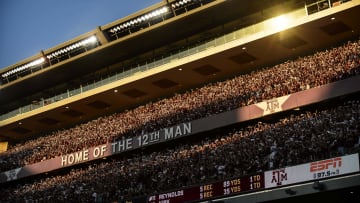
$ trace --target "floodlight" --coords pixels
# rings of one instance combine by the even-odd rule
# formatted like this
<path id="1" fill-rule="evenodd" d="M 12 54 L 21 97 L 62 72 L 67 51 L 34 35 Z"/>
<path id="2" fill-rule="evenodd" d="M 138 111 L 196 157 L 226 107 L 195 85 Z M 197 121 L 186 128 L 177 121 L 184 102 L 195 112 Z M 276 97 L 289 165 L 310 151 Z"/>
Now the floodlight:
<path id="1" fill-rule="evenodd" d="M 49 60 L 50 59 L 54 57 L 58 57 L 57 56 L 71 51 L 75 49 L 81 47 L 79 46 L 84 46 L 88 44 L 97 42 L 97 40 L 96 36 L 93 35 L 85 39 L 70 45 L 66 47 L 56 51 L 46 56 Z M 41 59 L 38 60 L 40 61 L 34 61 L 34 63 L 40 63 L 44 62 L 45 59 L 43 58 Z M 114 28 L 111 30 L 116 31 L 117 28 Z M 32 65 L 34 64 L 29 64 Z"/>
<path id="2" fill-rule="evenodd" d="M 127 21 L 116 27 L 111 28 L 111 29 L 108 31 L 112 33 L 120 31 L 122 29 L 127 28 L 134 25 L 150 19 L 157 16 L 161 15 L 169 11 L 169 8 L 165 6 L 163 7 L 158 9 L 144 15 L 137 17 L 134 19 Z M 96 40 L 95 36 L 94 37 Z M 86 42 L 87 44 L 87 41 Z"/>
<path id="3" fill-rule="evenodd" d="M 94 35 L 88 38 L 89 39 L 89 43 L 93 43 L 97 42 L 97 39 Z"/>
<path id="4" fill-rule="evenodd" d="M 39 65 L 43 63 L 45 60 L 45 58 L 43 57 L 40 58 L 35 60 L 29 63 L 25 64 L 21 66 L 19 66 L 3 74 L 2 73 L 2 77 L 7 77 L 18 72 L 20 72 L 33 66 Z"/>

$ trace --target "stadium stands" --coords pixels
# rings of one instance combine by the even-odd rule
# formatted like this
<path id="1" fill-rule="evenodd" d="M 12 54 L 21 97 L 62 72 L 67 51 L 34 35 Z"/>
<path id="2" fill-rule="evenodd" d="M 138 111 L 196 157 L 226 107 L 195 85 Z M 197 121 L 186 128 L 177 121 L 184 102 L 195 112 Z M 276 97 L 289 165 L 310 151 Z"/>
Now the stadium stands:
<path id="1" fill-rule="evenodd" d="M 173 97 L 147 104 L 125 112 L 102 117 L 66 130 L 58 131 L 51 135 L 39 138 L 14 147 L 1 155 L 1 171 L 7 170 L 38 162 L 93 146 L 113 141 L 126 136 L 137 135 L 145 132 L 149 132 L 183 122 L 189 121 L 248 105 L 326 84 L 359 74 L 360 54 L 360 40 L 348 42 L 344 45 L 291 61 L 287 61 L 279 65 L 236 77 L 225 81 L 212 84 L 182 94 L 178 94 Z"/>
<path id="2" fill-rule="evenodd" d="M 191 143 L 182 143 L 173 148 L 170 147 L 148 153 L 139 152 L 126 156 L 91 164 L 83 168 L 73 169 L 69 172 L 61 175 L 54 175 L 32 181 L 25 184 L 9 186 L 3 191 L 4 201 L 15 202 L 90 202 L 95 201 L 102 202 L 117 201 L 122 202 L 126 199 L 131 199 L 160 192 L 213 181 L 236 177 L 247 174 L 253 174 L 260 171 L 288 166 L 351 153 L 359 152 L 360 136 L 360 100 L 346 100 L 344 104 L 333 107 L 322 107 L 323 110 L 316 110 L 294 113 L 274 122 L 261 122 L 243 127 L 232 127 L 222 131 L 218 131 L 217 135 L 198 140 Z"/>
<path id="3" fill-rule="evenodd" d="M 229 78 L 217 77 L 210 83 L 211 77 L 206 77 L 202 87 L 189 89 L 187 85 L 171 96 L 149 102 L 150 98 L 136 104 L 133 108 L 115 113 L 115 108 L 105 112 L 99 111 L 95 119 L 86 122 L 90 117 L 80 121 L 71 121 L 72 128 L 60 129 L 43 135 L 45 127 L 34 133 L 37 137 L 15 145 L 10 145 L 8 150 L 0 153 L 0 203 L 81 202 L 156 203 L 201 202 L 238 202 L 252 196 L 253 202 L 271 202 L 285 198 L 284 202 L 291 201 L 298 196 L 321 193 L 325 195 L 346 187 L 358 190 L 350 194 L 354 200 L 360 193 L 360 161 L 360 86 L 354 87 L 360 78 L 360 38 L 355 28 L 350 36 L 342 38 L 335 34 L 323 44 L 319 42 L 316 47 L 324 50 L 309 54 L 310 48 L 302 51 L 286 50 L 295 54 L 282 53 L 272 61 L 267 61 L 259 64 L 280 64 L 269 67 L 256 67 L 257 63 L 248 69 L 237 63 L 243 71 Z M 93 44 L 94 36 L 78 40 L 59 47 L 44 55 L 48 60 L 44 65 L 36 61 L 19 66 L 2 76 L 9 87 L 13 79 L 34 67 L 40 69 L 69 59 L 94 48 L 103 46 L 106 39 L 111 42 L 133 33 L 212 2 L 217 3 L 223 0 L 169 0 L 163 3 L 169 7 L 159 7 L 155 10 L 145 10 L 138 15 L 132 15 L 129 19 L 110 24 L 102 32 L 105 38 Z M 120 151 L 120 141 L 129 140 L 143 144 L 142 137 L 157 132 L 161 133 L 188 122 L 193 130 L 189 135 L 168 139 L 164 138 L 146 145 L 136 143 L 127 150 Z M 347 1 L 329 0 L 318 0 L 305 2 L 306 15 L 315 16 Z M 103 146 L 107 147 L 106 156 L 95 156 L 93 152 Z M 309 55 L 291 59 L 296 53 Z M 255 183 L 246 178 L 260 177 Z M 85 44 L 90 47 L 78 47 L 79 42 Z M 341 19 L 339 12 L 335 19 Z M 245 46 L 237 50 L 244 51 Z M 114 145 L 119 145 L 117 152 Z M 151 18 L 155 15 L 162 18 Z M 230 26 L 221 22 L 222 26 Z M 191 191 L 184 196 L 185 191 Z M 342 186 L 332 187 L 337 184 Z"/>

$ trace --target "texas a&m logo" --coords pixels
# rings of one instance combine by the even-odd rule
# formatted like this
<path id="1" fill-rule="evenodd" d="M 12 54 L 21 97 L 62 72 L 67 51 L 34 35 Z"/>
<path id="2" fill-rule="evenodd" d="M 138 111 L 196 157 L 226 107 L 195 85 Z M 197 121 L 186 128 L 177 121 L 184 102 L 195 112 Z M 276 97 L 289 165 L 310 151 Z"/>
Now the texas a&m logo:
<path id="1" fill-rule="evenodd" d="M 276 170 L 272 171 L 272 176 L 271 183 L 276 183 L 277 187 L 278 186 L 282 185 L 282 182 L 287 180 L 287 174 L 285 170 L 286 169 L 278 169 L 280 170 Z"/>
<path id="2" fill-rule="evenodd" d="M 13 169 L 3 173 L 6 175 L 7 179 L 7 181 L 10 181 L 18 179 L 18 175 L 21 169 L 22 168 L 16 168 L 18 169 Z"/>
<path id="3" fill-rule="evenodd" d="M 280 109 L 280 107 L 279 103 L 277 99 L 274 99 L 266 101 L 266 109 L 265 111 L 270 113 L 274 113 L 277 109 Z"/>

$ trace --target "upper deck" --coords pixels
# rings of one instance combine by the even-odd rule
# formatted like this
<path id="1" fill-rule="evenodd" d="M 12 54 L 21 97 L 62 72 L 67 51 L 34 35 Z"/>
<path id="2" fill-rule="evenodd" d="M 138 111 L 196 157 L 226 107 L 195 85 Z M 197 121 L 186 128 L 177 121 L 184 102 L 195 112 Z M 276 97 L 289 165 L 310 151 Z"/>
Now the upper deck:
<path id="1" fill-rule="evenodd" d="M 360 26 L 356 21 L 360 8 L 360 0 L 351 1 L 322 10 L 318 7 L 318 12 L 311 13 L 303 7 L 289 11 L 284 14 L 288 21 L 283 27 L 273 27 L 279 18 L 271 18 L 281 6 L 253 13 L 251 17 L 239 16 L 238 10 L 249 8 L 245 5 L 240 5 L 239 1 L 220 1 L 207 1 L 202 5 L 185 12 L 166 14 L 173 17 L 165 18 L 152 25 L 123 36 L 117 33 L 117 29 L 126 24 L 159 9 L 163 9 L 166 3 L 161 3 L 126 18 L 104 26 L 26 60 L 29 64 L 41 57 L 46 57 L 49 65 L 27 75 L 3 83 L 0 89 L 0 104 L 7 108 L 7 103 L 56 85 L 104 68 L 117 73 L 101 80 L 86 84 L 81 83 L 74 89 L 68 89 L 60 95 L 47 97 L 3 115 L 0 124 L 0 136 L 5 140 L 20 139 L 56 128 L 62 128 L 101 115 L 128 108 L 212 81 L 219 80 L 254 69 L 331 46 L 340 42 L 359 36 Z M 84 52 L 68 56 L 66 49 L 70 49 L 80 43 L 91 46 Z M 0 74 L 5 74 L 24 62 L 6 69 Z M 56 53 L 62 54 L 63 59 L 57 59 Z M 134 66 L 124 66 L 135 62 L 140 62 Z M 93 36 L 97 37 L 94 45 L 92 43 Z M 254 24 L 254 18 L 262 20 Z M 230 12 L 217 12 L 224 9 Z M 55 58 L 54 64 L 49 64 Z M 159 57 L 158 53 L 165 54 Z M 134 59 L 133 56 L 142 56 Z M 198 40 L 198 44 L 192 44 Z M 181 45 L 187 45 L 180 49 Z M 158 56 L 155 60 L 152 56 Z"/>

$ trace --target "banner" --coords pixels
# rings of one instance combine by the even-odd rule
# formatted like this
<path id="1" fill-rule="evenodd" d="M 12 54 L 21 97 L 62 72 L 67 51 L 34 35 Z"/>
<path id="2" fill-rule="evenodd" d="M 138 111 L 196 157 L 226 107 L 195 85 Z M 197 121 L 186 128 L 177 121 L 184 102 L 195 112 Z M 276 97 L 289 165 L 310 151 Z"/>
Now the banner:
<path id="1" fill-rule="evenodd" d="M 314 162 L 273 170 L 265 172 L 265 188 L 269 188 L 308 181 L 321 179 L 338 176 L 355 172 L 359 171 L 359 154 L 353 154 L 346 156 L 331 158 Z"/>

